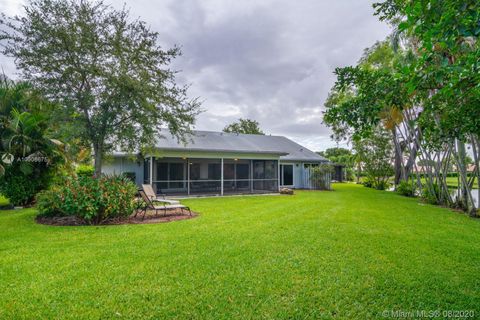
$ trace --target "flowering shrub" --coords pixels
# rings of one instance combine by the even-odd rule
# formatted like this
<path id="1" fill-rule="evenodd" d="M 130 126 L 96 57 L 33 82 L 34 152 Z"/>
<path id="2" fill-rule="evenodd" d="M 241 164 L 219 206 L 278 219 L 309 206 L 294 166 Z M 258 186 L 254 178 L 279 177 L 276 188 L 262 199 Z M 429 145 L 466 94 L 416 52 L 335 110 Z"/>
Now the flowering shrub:
<path id="1" fill-rule="evenodd" d="M 100 224 L 111 218 L 126 217 L 132 214 L 135 208 L 135 196 L 137 189 L 133 183 L 123 176 L 103 176 L 97 179 L 90 177 L 85 176 L 77 178 L 73 177 L 68 177 L 60 184 L 54 186 L 38 195 L 37 200 L 40 214 L 48 216 L 76 216 L 83 219 L 90 224 Z"/>

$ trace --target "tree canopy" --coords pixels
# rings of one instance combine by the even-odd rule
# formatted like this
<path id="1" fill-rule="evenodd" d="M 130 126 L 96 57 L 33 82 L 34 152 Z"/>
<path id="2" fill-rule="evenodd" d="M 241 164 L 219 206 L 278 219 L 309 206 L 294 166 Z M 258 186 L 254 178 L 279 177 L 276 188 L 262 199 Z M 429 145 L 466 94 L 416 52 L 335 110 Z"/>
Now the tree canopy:
<path id="1" fill-rule="evenodd" d="M 372 137 L 373 132 L 380 126 L 389 132 L 394 147 L 395 183 L 408 180 L 419 161 L 432 165 L 425 171 L 429 176 L 424 186 L 417 175 L 418 187 L 427 189 L 439 203 L 447 205 L 458 205 L 472 214 L 476 214 L 476 206 L 471 196 L 470 187 L 474 180 L 468 178 L 466 172 L 467 157 L 465 144 L 471 145 L 476 168 L 474 173 L 479 177 L 480 123 L 480 45 L 478 39 L 480 32 L 480 2 L 472 0 L 385 0 L 374 4 L 375 14 L 392 25 L 395 31 L 389 38 L 367 49 L 357 65 L 335 69 L 337 80 L 325 104 L 324 122 L 331 127 L 336 139 L 349 139 L 357 144 Z M 453 199 L 445 179 L 452 160 L 459 171 L 461 193 L 457 200 Z"/>
<path id="2" fill-rule="evenodd" d="M 150 30 L 146 23 L 137 19 L 131 20 L 127 9 L 116 10 L 101 1 L 57 0 L 32 0 L 25 7 L 25 15 L 1 19 L 2 28 L 0 39 L 3 45 L 2 53 L 14 58 L 23 78 L 31 83 L 47 97 L 60 105 L 53 115 L 69 130 L 66 138 L 79 139 L 86 145 L 94 149 L 96 174 L 100 173 L 103 154 L 114 149 L 133 151 L 152 145 L 163 127 L 167 127 L 169 131 L 180 139 L 189 131 L 199 110 L 197 99 L 187 99 L 187 87 L 178 86 L 175 81 L 175 71 L 169 68 L 169 63 L 181 53 L 179 47 L 164 50 L 159 44 L 159 34 Z"/>
<path id="3" fill-rule="evenodd" d="M 226 126 L 223 130 L 223 132 L 233 133 L 252 134 L 256 134 L 263 135 L 265 134 L 260 128 L 259 122 L 255 121 L 256 120 L 246 119 L 241 118 L 236 122 L 232 123 Z"/>

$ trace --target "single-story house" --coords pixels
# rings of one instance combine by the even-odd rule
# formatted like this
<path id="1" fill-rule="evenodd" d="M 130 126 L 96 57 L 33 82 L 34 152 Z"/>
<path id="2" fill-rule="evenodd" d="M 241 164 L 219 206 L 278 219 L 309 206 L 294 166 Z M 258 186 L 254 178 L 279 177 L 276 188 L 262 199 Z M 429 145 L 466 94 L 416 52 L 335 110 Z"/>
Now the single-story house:
<path id="1" fill-rule="evenodd" d="M 308 189 L 314 189 L 310 177 L 311 168 L 329 162 L 325 158 L 285 137 L 281 136 L 242 134 L 205 131 L 194 131 L 187 139 L 187 143 L 180 142 L 174 137 L 167 133 L 157 140 L 154 151 L 141 157 L 135 157 L 119 152 L 113 154 L 112 160 L 103 165 L 102 172 L 108 174 L 127 174 L 139 185 L 146 183 L 151 184 L 157 193 L 180 195 L 258 193 L 278 192 L 281 187 Z M 328 174 L 326 185 L 330 186 L 330 175 Z"/>

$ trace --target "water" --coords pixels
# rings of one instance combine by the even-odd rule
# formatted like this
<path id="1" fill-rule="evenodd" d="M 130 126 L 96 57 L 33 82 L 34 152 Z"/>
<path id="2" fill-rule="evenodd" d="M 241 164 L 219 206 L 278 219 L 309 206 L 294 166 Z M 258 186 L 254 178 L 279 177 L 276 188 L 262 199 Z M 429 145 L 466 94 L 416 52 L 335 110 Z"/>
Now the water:
<path id="1" fill-rule="evenodd" d="M 479 194 L 477 189 L 473 189 L 471 192 L 472 196 L 473 199 L 476 207 L 478 208 L 479 204 Z M 460 191 L 460 189 L 456 189 L 458 190 L 453 190 L 451 196 L 455 199 L 458 195 Z"/>

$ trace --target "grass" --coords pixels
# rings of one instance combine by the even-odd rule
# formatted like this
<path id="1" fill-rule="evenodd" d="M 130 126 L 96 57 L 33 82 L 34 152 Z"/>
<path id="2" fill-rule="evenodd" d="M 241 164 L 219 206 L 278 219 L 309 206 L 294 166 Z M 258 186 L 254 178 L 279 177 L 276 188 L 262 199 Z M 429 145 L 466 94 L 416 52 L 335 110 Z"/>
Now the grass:
<path id="1" fill-rule="evenodd" d="M 456 177 L 447 177 L 446 180 L 447 184 L 449 188 L 458 188 L 459 182 L 458 178 Z M 475 179 L 472 186 L 473 189 L 478 189 L 478 184 L 476 178 Z"/>
<path id="2" fill-rule="evenodd" d="M 448 188 L 457 189 L 458 187 L 458 182 L 459 182 L 457 177 L 447 177 L 446 180 Z M 472 189 L 478 189 L 478 185 L 477 180 L 475 177 L 473 182 Z M 394 183 L 394 177 L 390 177 L 389 180 L 389 182 L 392 186 Z M 421 183 L 424 184 L 426 179 L 425 178 L 421 178 Z M 365 178 L 366 177 L 362 177 L 359 181 L 363 181 Z M 414 177 L 415 180 L 413 181 L 416 181 L 416 178 Z"/>
<path id="3" fill-rule="evenodd" d="M 87 227 L 55 227 L 35 224 L 33 220 L 36 213 L 34 209 L 0 212 L 0 318 L 71 319 L 190 318 L 231 319 L 267 318 L 272 319 L 312 318 L 363 319 L 381 316 L 384 310 L 474 310 L 476 317 L 480 312 L 480 221 L 445 209 L 419 203 L 416 199 L 405 198 L 391 192 L 378 191 L 351 184 L 335 185 L 335 192 L 303 191 L 294 196 L 260 196 L 196 199 L 184 201 L 201 214 L 199 218 L 164 224 Z"/>

